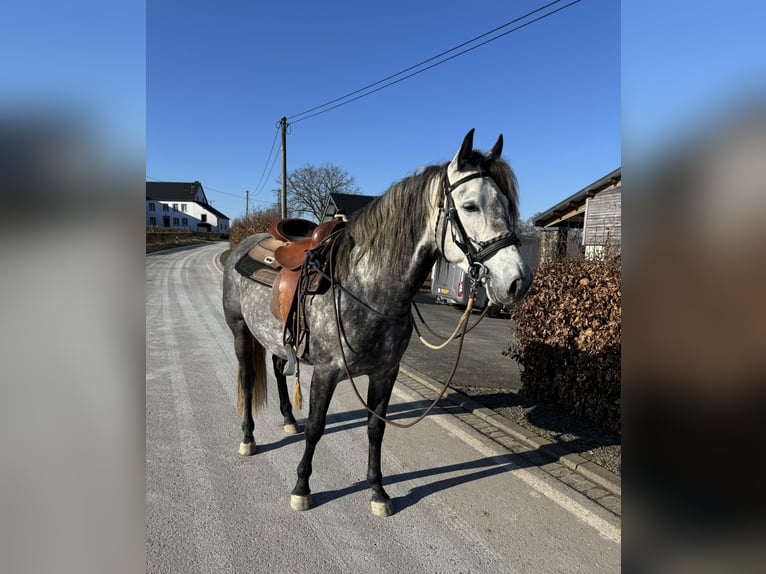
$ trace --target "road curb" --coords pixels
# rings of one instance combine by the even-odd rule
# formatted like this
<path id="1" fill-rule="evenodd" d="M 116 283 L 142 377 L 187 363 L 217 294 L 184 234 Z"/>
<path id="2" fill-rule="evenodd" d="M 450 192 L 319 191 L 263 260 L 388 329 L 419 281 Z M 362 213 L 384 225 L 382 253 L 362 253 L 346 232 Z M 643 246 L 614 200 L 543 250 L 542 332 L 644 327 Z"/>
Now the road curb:
<path id="1" fill-rule="evenodd" d="M 230 248 L 228 249 L 223 251 L 217 254 L 214 259 L 214 264 L 223 275 L 224 268 L 224 265 L 222 259 L 223 256 L 226 251 L 230 250 Z"/>
<path id="2" fill-rule="evenodd" d="M 529 429 L 515 423 L 509 419 L 494 411 L 481 405 L 475 400 L 460 392 L 450 388 L 446 392 L 443 398 L 462 408 L 515 439 L 559 462 L 574 472 L 579 474 L 617 496 L 621 496 L 621 481 L 619 476 L 547 439 L 539 436 Z M 411 378 L 437 392 L 441 391 L 444 384 L 407 366 L 400 363 L 400 371 Z"/>

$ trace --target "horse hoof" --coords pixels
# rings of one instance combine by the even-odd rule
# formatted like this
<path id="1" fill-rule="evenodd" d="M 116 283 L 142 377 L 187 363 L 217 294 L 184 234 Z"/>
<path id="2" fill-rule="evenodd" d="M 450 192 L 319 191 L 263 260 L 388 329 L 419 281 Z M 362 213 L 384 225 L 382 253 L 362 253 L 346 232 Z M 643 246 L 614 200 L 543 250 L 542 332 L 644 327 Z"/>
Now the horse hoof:
<path id="1" fill-rule="evenodd" d="M 386 517 L 391 516 L 394 512 L 392 501 L 388 501 L 382 502 L 371 501 L 371 508 L 373 515 L 381 517 Z"/>
<path id="2" fill-rule="evenodd" d="M 239 454 L 243 456 L 250 456 L 255 454 L 256 450 L 256 442 L 246 443 L 242 442 L 240 445 L 239 450 Z"/>
<path id="3" fill-rule="evenodd" d="M 310 494 L 305 496 L 301 495 L 291 495 L 290 504 L 291 508 L 296 511 L 304 511 L 308 510 L 312 508 L 312 499 Z"/>
<path id="4" fill-rule="evenodd" d="M 284 432 L 287 434 L 292 434 L 290 435 L 298 434 L 299 430 L 296 424 L 285 424 L 283 427 Z"/>

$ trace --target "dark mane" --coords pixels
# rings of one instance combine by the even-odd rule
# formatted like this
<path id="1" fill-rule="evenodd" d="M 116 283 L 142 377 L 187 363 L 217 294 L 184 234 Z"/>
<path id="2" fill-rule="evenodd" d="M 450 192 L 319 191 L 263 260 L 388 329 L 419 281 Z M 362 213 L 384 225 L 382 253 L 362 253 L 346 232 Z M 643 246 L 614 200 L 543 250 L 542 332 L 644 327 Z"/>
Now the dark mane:
<path id="1" fill-rule="evenodd" d="M 379 263 L 395 271 L 401 265 L 407 265 L 413 256 L 416 245 L 428 220 L 432 207 L 429 200 L 428 186 L 432 183 L 437 183 L 447 164 L 427 167 L 420 172 L 394 183 L 386 192 L 358 211 L 351 217 L 338 244 L 337 270 L 340 277 L 345 277 L 351 271 L 349 257 L 354 246 L 360 249 L 360 254 L 369 254 Z"/>
<path id="2" fill-rule="evenodd" d="M 427 166 L 418 172 L 395 183 L 383 194 L 355 213 L 346 226 L 337 248 L 336 268 L 341 279 L 351 272 L 349 258 L 352 248 L 357 247 L 360 253 L 372 255 L 374 261 L 396 272 L 399 267 L 406 268 L 414 255 L 416 247 L 433 208 L 428 191 L 431 184 L 441 187 L 449 162 L 443 164 Z M 492 178 L 509 200 L 510 214 L 515 225 L 518 218 L 517 180 L 508 163 L 499 158 L 487 160 L 482 152 L 474 150 L 469 159 L 469 164 L 478 167 Z"/>

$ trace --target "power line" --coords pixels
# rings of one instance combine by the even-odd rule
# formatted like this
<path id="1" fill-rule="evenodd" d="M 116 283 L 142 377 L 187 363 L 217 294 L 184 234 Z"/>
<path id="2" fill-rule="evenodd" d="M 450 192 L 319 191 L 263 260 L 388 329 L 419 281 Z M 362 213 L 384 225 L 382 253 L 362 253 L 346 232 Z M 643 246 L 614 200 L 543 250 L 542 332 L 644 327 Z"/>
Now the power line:
<path id="1" fill-rule="evenodd" d="M 371 84 L 342 96 L 288 117 L 292 124 L 311 118 L 340 107 L 389 87 L 458 57 L 539 21 L 576 4 L 583 0 L 576 0 L 531 20 L 521 25 L 506 31 L 478 44 L 452 55 L 426 67 L 411 73 L 396 80 L 387 83 L 373 90 L 365 91 L 371 88 L 439 58 L 473 42 L 556 4 L 564 0 L 555 0 L 548 4 L 519 17 L 443 52 Z M 357 96 L 350 99 L 346 98 L 364 92 Z M 342 102 L 335 105 L 330 105 L 337 102 Z"/>
<path id="2" fill-rule="evenodd" d="M 266 177 L 263 181 L 259 188 L 254 192 L 254 195 L 258 194 L 263 188 L 266 184 L 268 182 L 277 160 L 279 157 L 279 152 L 281 149 L 281 144 L 278 151 L 275 155 L 271 163 L 271 166 Z"/>
<path id="3" fill-rule="evenodd" d="M 206 190 L 209 190 L 217 193 L 226 195 L 243 199 L 246 197 L 243 195 L 238 194 L 234 194 L 227 192 L 222 191 L 215 188 L 210 187 L 206 187 Z"/>
<path id="4" fill-rule="evenodd" d="M 337 102 L 389 80 L 419 67 L 440 57 L 456 50 L 490 34 L 519 21 L 533 14 L 560 2 L 564 0 L 555 0 L 550 3 L 493 29 L 427 59 L 377 81 L 339 97 L 294 115 L 288 117 L 288 120 L 304 115 Z"/>
<path id="5" fill-rule="evenodd" d="M 258 193 L 263 185 L 268 178 L 266 174 L 277 139 L 279 135 L 279 129 L 278 125 L 275 134 L 274 139 L 272 143 L 271 148 L 264 166 L 264 169 L 255 187 L 254 195 Z M 269 176 L 271 172 L 269 169 Z M 273 163 L 272 168 L 273 170 Z"/>

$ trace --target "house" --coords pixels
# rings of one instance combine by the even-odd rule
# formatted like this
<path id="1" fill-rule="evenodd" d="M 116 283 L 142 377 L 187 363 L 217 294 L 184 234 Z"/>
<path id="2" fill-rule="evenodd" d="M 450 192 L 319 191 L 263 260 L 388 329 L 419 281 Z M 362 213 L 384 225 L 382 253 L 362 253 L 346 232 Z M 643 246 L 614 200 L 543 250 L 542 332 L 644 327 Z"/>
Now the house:
<path id="1" fill-rule="evenodd" d="M 374 200 L 378 196 L 373 196 L 357 194 L 335 193 L 329 193 L 321 222 L 331 220 L 338 211 L 342 211 L 349 217 L 359 209 Z"/>
<path id="2" fill-rule="evenodd" d="M 225 234 L 229 232 L 230 222 L 229 217 L 216 209 L 208 202 L 202 184 L 198 181 L 192 182 L 146 182 L 146 229 L 173 229 L 191 231 L 205 231 Z"/>
<path id="3" fill-rule="evenodd" d="M 543 228 L 541 255 L 543 259 L 559 258 L 568 255 L 573 255 L 578 251 L 588 257 L 601 257 L 605 251 L 620 253 L 621 247 L 621 167 L 610 173 L 567 198 L 535 217 L 533 221 L 534 225 Z M 576 229 L 576 233 L 569 232 Z"/>

